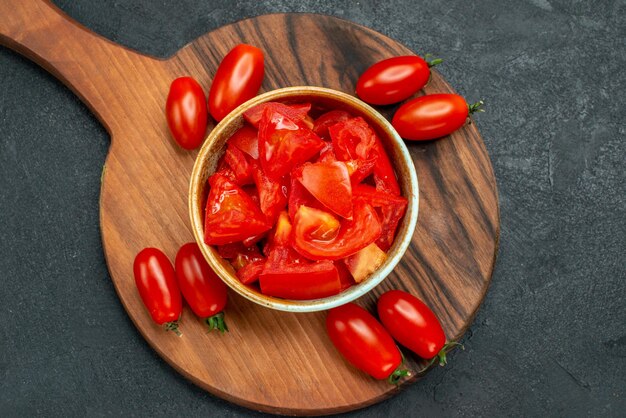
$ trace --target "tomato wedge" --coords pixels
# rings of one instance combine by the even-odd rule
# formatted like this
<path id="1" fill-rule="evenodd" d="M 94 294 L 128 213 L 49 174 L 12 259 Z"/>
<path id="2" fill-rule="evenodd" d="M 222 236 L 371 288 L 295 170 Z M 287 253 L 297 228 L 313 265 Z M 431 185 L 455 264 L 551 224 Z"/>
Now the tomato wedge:
<path id="1" fill-rule="evenodd" d="M 328 129 L 333 144 L 333 148 L 338 159 L 343 161 L 359 159 L 364 160 L 368 159 L 371 151 L 375 144 L 377 138 L 374 132 L 363 118 L 357 117 L 331 125 Z"/>
<path id="2" fill-rule="evenodd" d="M 238 148 L 249 156 L 254 159 L 258 159 L 258 130 L 249 126 L 245 125 L 234 133 L 228 141 L 229 145 L 231 144 Z"/>
<path id="3" fill-rule="evenodd" d="M 366 202 L 373 207 L 379 209 L 380 213 L 381 227 L 382 232 L 376 243 L 383 251 L 387 251 L 393 243 L 398 225 L 405 213 L 408 203 L 407 199 L 401 196 L 398 196 L 380 191 L 369 185 L 362 184 L 354 186 L 353 191 L 355 201 L 360 200 Z"/>
<path id="4" fill-rule="evenodd" d="M 301 182 L 294 177 L 291 178 L 291 186 L 289 191 L 288 208 L 289 217 L 293 222 L 297 210 L 303 205 L 321 210 L 325 210 L 324 205 L 320 202 L 303 186 Z"/>
<path id="5" fill-rule="evenodd" d="M 258 191 L 259 199 L 259 203 L 261 210 L 266 216 L 269 221 L 273 223 L 277 219 L 279 212 L 286 208 L 287 202 L 288 188 L 287 179 L 284 177 L 274 180 L 265 174 L 255 162 L 252 174 Z"/>
<path id="6" fill-rule="evenodd" d="M 330 162 L 306 163 L 296 169 L 292 175 L 299 180 L 302 185 L 319 201 L 325 206 L 341 217 L 351 219 L 353 214 L 352 201 L 352 192 L 349 172 L 346 163 L 338 161 Z"/>
<path id="7" fill-rule="evenodd" d="M 327 140 L 330 138 L 328 128 L 338 123 L 346 121 L 352 117 L 348 112 L 341 110 L 332 110 L 321 115 L 314 121 L 313 132 L 321 138 Z"/>
<path id="8" fill-rule="evenodd" d="M 269 108 L 285 115 L 294 120 L 304 120 L 307 116 L 311 108 L 311 103 L 294 104 L 288 105 L 277 102 L 266 102 L 257 105 L 243 113 L 244 119 L 251 125 L 256 128 L 258 128 L 265 109 Z"/>
<path id="9" fill-rule="evenodd" d="M 263 271 L 265 267 L 266 263 L 266 259 L 261 259 L 250 263 L 246 265 L 237 271 L 237 276 L 242 283 L 247 285 L 256 282 Z"/>
<path id="10" fill-rule="evenodd" d="M 224 159 L 228 164 L 232 170 L 234 175 L 235 181 L 238 185 L 244 185 L 252 183 L 252 166 L 248 161 L 243 151 L 242 151 L 233 144 L 229 143 L 224 155 Z"/>
<path id="11" fill-rule="evenodd" d="M 378 239 L 381 233 L 381 226 L 375 211 L 370 205 L 361 200 L 354 200 L 354 215 L 352 220 L 345 220 L 337 233 L 333 236 L 329 233 L 330 238 L 325 239 L 319 234 L 320 228 L 331 229 L 327 220 L 328 213 L 304 206 L 300 206 L 295 216 L 292 237 L 294 248 L 302 255 L 313 260 L 320 260 L 324 259 L 335 260 L 343 258 L 355 253 Z"/>
<path id="12" fill-rule="evenodd" d="M 265 217 L 246 192 L 229 179 L 218 173 L 213 175 L 209 179 L 210 190 L 207 200 L 205 222 L 205 243 L 212 245 L 220 245 L 240 241 L 251 236 L 259 234 L 272 228 Z"/>
<path id="13" fill-rule="evenodd" d="M 268 176 L 274 178 L 279 178 L 288 173 L 291 169 L 316 155 L 324 147 L 324 142 L 318 137 L 300 121 L 295 121 L 286 115 L 271 108 L 266 108 L 260 122 L 259 133 L 259 153 L 261 166 Z"/>
<path id="14" fill-rule="evenodd" d="M 372 150 L 372 155 L 376 162 L 373 170 L 376 189 L 395 195 L 400 195 L 400 188 L 392 165 L 382 143 L 379 138 L 377 138 Z"/>

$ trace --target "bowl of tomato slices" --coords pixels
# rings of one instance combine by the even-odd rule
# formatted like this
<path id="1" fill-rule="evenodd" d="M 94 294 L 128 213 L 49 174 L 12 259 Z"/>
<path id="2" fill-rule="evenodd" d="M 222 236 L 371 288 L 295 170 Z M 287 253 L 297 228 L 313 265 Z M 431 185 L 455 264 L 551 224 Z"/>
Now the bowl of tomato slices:
<path id="1" fill-rule="evenodd" d="M 229 287 L 251 301 L 273 309 L 295 312 L 309 312 L 329 309 L 351 301 L 369 292 L 389 275 L 403 256 L 412 238 L 418 215 L 418 184 L 414 166 L 405 144 L 389 122 L 373 108 L 351 95 L 330 89 L 306 86 L 279 89 L 257 96 L 232 111 L 213 130 L 198 153 L 191 177 L 189 196 L 190 217 L 194 236 L 208 263 Z"/>

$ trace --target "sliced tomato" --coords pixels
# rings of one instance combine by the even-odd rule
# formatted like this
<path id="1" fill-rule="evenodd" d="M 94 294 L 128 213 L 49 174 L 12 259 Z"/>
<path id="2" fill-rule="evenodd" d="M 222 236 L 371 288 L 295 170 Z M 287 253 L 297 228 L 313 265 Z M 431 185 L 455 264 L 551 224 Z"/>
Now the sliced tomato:
<path id="1" fill-rule="evenodd" d="M 259 127 L 259 156 L 261 165 L 267 176 L 278 179 L 288 173 L 291 169 L 315 156 L 324 147 L 324 142 L 300 121 L 296 121 L 288 116 L 271 108 L 265 108 Z"/>
<path id="2" fill-rule="evenodd" d="M 281 177 L 276 180 L 267 176 L 257 164 L 253 164 L 252 175 L 258 191 L 260 209 L 266 216 L 269 221 L 273 223 L 276 218 L 277 220 L 278 214 L 287 206 L 288 186 L 288 179 L 285 177 Z"/>
<path id="3" fill-rule="evenodd" d="M 224 158 L 234 173 L 235 181 L 240 186 L 252 183 L 252 166 L 247 159 L 245 153 L 231 143 L 229 143 L 225 153 Z"/>
<path id="4" fill-rule="evenodd" d="M 344 261 L 355 282 L 360 283 L 368 277 L 374 272 L 383 264 L 387 257 L 386 253 L 382 250 L 374 243 L 372 243 L 351 256 L 347 257 Z"/>
<path id="5" fill-rule="evenodd" d="M 374 178 L 377 189 L 394 195 L 400 195 L 400 189 L 393 167 L 389 158 L 380 139 L 376 137 L 376 142 L 372 150 L 372 154 L 376 162 L 374 168 Z"/>
<path id="6" fill-rule="evenodd" d="M 353 214 L 352 205 L 352 194 L 351 183 L 348 169 L 346 163 L 339 161 L 329 162 L 306 163 L 294 170 L 292 176 L 298 179 L 303 186 L 319 201 L 327 208 L 343 218 L 351 219 Z"/>
<path id="7" fill-rule="evenodd" d="M 260 234 L 251 236 L 247 238 L 242 241 L 243 245 L 248 247 L 254 245 L 263 239 L 267 236 L 267 231 Z"/>
<path id="8" fill-rule="evenodd" d="M 255 106 L 244 113 L 244 119 L 251 125 L 256 128 L 258 128 L 265 109 L 270 108 L 283 114 L 294 120 L 304 120 L 307 116 L 311 108 L 311 103 L 294 104 L 288 105 L 277 102 L 266 102 Z"/>
<path id="9" fill-rule="evenodd" d="M 262 293 L 266 295 L 290 299 L 301 300 L 316 299 L 331 296 L 341 292 L 342 288 L 338 272 L 334 264 L 329 261 L 320 261 L 320 262 L 308 264 L 299 264 L 285 265 L 277 267 L 270 266 L 265 268 L 259 277 L 259 282 Z"/>
<path id="10" fill-rule="evenodd" d="M 233 182 L 221 174 L 214 174 L 209 179 L 210 190 L 207 200 L 205 222 L 205 243 L 212 245 L 221 245 L 243 240 L 248 237 L 259 234 L 271 228 L 264 215 L 252 200 L 249 195 Z"/>
<path id="11" fill-rule="evenodd" d="M 258 130 L 254 128 L 247 125 L 244 125 L 233 134 L 228 141 L 228 143 L 233 145 L 254 159 L 258 159 L 259 154 L 258 151 Z"/>
<path id="12" fill-rule="evenodd" d="M 350 179 L 352 186 L 360 183 L 366 178 L 373 173 L 373 171 L 376 165 L 376 161 L 375 157 L 370 159 L 364 160 L 359 159 L 346 161 L 347 168 L 350 174 Z"/>
<path id="13" fill-rule="evenodd" d="M 325 210 L 325 206 L 315 198 L 302 184 L 299 180 L 292 176 L 288 202 L 288 208 L 289 218 L 293 221 L 296 213 L 300 206 L 304 205 L 321 210 Z"/>
<path id="14" fill-rule="evenodd" d="M 341 285 L 341 291 L 345 290 L 355 284 L 355 282 L 351 274 L 343 260 L 337 260 L 333 262 L 338 272 Z"/>
<path id="15" fill-rule="evenodd" d="M 387 251 L 393 243 L 398 225 L 405 213 L 408 203 L 406 198 L 377 190 L 370 185 L 360 184 L 353 187 L 353 193 L 355 201 L 363 201 L 378 209 L 380 213 L 381 227 L 382 231 L 380 237 L 376 240 L 376 244 L 384 251 Z"/>
<path id="16" fill-rule="evenodd" d="M 239 251 L 231 261 L 231 265 L 238 271 L 240 269 L 253 262 L 266 259 L 262 255 L 259 249 L 256 245 L 252 245 L 254 246 L 246 247 L 244 246 L 241 251 Z"/>
<path id="17" fill-rule="evenodd" d="M 344 221 L 335 236 L 329 239 L 320 239 L 318 231 L 324 224 L 327 214 L 322 211 L 304 206 L 300 206 L 294 220 L 292 236 L 294 248 L 302 255 L 313 260 L 320 260 L 324 259 L 335 260 L 343 258 L 355 253 L 378 239 L 381 233 L 381 226 L 375 210 L 363 200 L 355 200 L 353 219 Z"/>
<path id="18" fill-rule="evenodd" d="M 339 160 L 343 161 L 360 159 L 365 160 L 370 159 L 370 153 L 376 142 L 376 134 L 362 117 L 356 117 L 333 125 L 328 128 L 332 141 L 335 154 Z"/>
<path id="19" fill-rule="evenodd" d="M 353 117 L 347 112 L 342 110 L 332 110 L 321 115 L 314 121 L 313 132 L 321 138 L 325 140 L 329 140 L 329 135 L 328 128 L 340 122 L 343 122 Z"/>
<path id="20" fill-rule="evenodd" d="M 265 267 L 266 261 L 265 259 L 261 259 L 250 263 L 246 265 L 237 271 L 237 276 L 243 284 L 251 284 L 258 280 L 259 276 L 263 271 Z"/>

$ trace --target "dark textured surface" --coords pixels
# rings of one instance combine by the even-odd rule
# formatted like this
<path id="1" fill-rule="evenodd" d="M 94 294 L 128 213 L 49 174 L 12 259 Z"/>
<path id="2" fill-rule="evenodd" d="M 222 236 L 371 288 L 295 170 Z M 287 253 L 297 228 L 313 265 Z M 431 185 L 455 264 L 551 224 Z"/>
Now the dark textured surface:
<path id="1" fill-rule="evenodd" d="M 502 226 L 501 245 L 492 287 L 465 341 L 466 350 L 453 353 L 449 367 L 436 370 L 394 398 L 358 413 L 364 416 L 397 415 L 434 416 L 623 416 L 626 409 L 626 127 L 624 123 L 626 78 L 626 3 L 622 1 L 497 1 L 399 2 L 394 6 L 371 2 L 274 2 L 270 5 L 229 1 L 160 3 L 80 0 L 57 2 L 72 17 L 112 40 L 150 54 L 167 56 L 200 34 L 241 18 L 277 11 L 309 11 L 331 14 L 369 26 L 402 42 L 419 53 L 432 52 L 447 59 L 439 71 L 469 100 L 485 98 L 489 110 L 476 118 L 493 160 L 500 193 Z M 0 51 L 0 322 L 0 415 L 93 416 L 256 415 L 208 395 L 179 376 L 150 349 L 131 323 L 116 296 L 105 266 L 98 229 L 99 176 L 109 142 L 108 134 L 71 92 L 40 68 L 4 48 Z"/>

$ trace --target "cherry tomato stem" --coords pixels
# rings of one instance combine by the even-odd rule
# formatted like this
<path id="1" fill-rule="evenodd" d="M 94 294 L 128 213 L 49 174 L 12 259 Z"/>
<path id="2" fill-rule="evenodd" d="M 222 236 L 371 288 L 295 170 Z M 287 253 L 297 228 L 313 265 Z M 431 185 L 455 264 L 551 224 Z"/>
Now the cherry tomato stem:
<path id="1" fill-rule="evenodd" d="M 485 111 L 485 110 L 480 107 L 484 105 L 484 101 L 482 100 L 479 101 L 473 104 L 468 104 L 468 111 L 470 115 L 474 113 L 481 113 Z"/>
<path id="2" fill-rule="evenodd" d="M 165 330 L 174 332 L 178 337 L 181 337 L 182 335 L 181 331 L 179 329 L 179 325 L 178 320 L 174 321 L 173 321 L 165 323 L 164 326 Z"/>
<path id="3" fill-rule="evenodd" d="M 433 55 L 428 53 L 426 54 L 425 54 L 423 58 L 426 62 L 429 68 L 431 68 L 442 63 L 443 63 L 443 59 L 437 58 L 433 58 Z"/>
<path id="4" fill-rule="evenodd" d="M 454 347 L 459 346 L 464 350 L 464 346 L 460 343 L 452 341 L 446 343 L 443 347 L 429 362 L 425 367 L 418 372 L 419 376 L 424 373 L 437 361 L 441 367 L 445 366 L 447 363 L 447 353 L 453 349 Z"/>
<path id="5" fill-rule="evenodd" d="M 224 312 L 220 312 L 215 315 L 208 317 L 204 320 L 208 327 L 210 332 L 214 330 L 219 330 L 222 334 L 228 331 L 228 327 L 224 320 Z"/>

